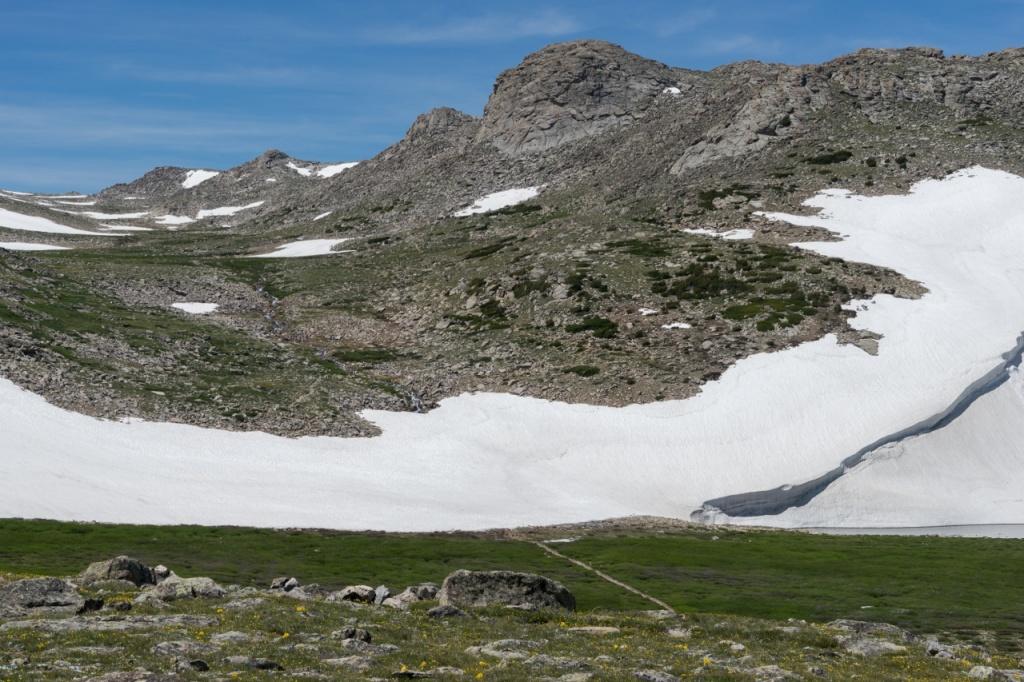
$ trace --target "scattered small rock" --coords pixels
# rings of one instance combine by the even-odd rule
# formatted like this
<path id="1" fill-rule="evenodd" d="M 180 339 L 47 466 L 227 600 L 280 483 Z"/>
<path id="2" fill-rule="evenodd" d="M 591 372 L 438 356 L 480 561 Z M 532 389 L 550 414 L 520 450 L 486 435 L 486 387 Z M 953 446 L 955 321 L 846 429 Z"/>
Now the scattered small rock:
<path id="1" fill-rule="evenodd" d="M 284 667 L 277 662 L 266 658 L 259 658 L 241 655 L 225 657 L 224 661 L 230 666 L 248 668 L 257 670 L 274 671 L 283 671 Z"/>

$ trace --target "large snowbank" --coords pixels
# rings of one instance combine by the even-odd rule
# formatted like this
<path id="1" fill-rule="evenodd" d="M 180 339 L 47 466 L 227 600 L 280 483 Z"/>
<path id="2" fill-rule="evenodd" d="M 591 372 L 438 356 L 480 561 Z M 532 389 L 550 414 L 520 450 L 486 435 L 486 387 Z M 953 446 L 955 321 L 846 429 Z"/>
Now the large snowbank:
<path id="1" fill-rule="evenodd" d="M 289 258 L 327 255 L 335 252 L 334 247 L 348 240 L 346 237 L 341 239 L 320 239 L 300 240 L 288 243 L 278 247 L 272 252 L 250 256 L 254 258 Z"/>
<path id="2" fill-rule="evenodd" d="M 101 232 L 94 232 L 58 224 L 49 219 L 39 216 L 26 215 L 0 208 L 0 228 L 5 228 L 24 231 L 61 234 L 100 236 L 112 236 Z"/>
<path id="3" fill-rule="evenodd" d="M 68 412 L 0 380 L 0 433 L 2 437 L 0 515 L 128 522 L 230 524 L 407 530 L 486 527 L 577 521 L 631 514 L 684 516 L 710 498 L 806 481 L 829 470 L 863 446 L 945 410 L 967 386 L 996 367 L 1024 329 L 1024 202 L 1024 178 L 977 167 L 942 180 L 919 183 L 909 195 L 868 198 L 834 193 L 818 195 L 808 203 L 823 211 L 811 216 L 771 216 L 798 224 L 822 226 L 845 235 L 844 241 L 804 244 L 818 253 L 890 267 L 926 284 L 930 292 L 916 301 L 881 295 L 857 310 L 852 326 L 882 333 L 877 357 L 828 337 L 787 350 L 743 359 L 691 399 L 617 408 L 566 404 L 502 394 L 466 394 L 446 400 L 428 414 L 369 411 L 364 415 L 383 430 L 375 438 L 284 438 L 160 423 L 114 423 Z M 803 510 L 767 522 L 823 526 L 870 520 L 864 509 L 886 504 L 895 488 L 904 495 L 889 503 L 887 520 L 916 525 L 950 521 L 982 523 L 1024 519 L 1024 426 L 1020 381 L 1018 377 L 974 404 L 960 419 L 941 431 L 941 449 L 910 443 L 845 478 Z"/>

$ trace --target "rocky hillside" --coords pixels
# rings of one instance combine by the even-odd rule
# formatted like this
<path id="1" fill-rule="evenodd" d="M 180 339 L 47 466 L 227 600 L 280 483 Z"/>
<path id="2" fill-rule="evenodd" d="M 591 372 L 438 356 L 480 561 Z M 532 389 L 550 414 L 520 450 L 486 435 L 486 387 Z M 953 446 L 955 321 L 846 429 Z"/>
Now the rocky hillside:
<path id="1" fill-rule="evenodd" d="M 677 613 L 673 610 L 576 612 L 574 595 L 560 583 L 541 576 L 505 571 L 453 571 L 439 584 L 424 583 L 393 590 L 386 586 L 352 585 L 335 591 L 285 575 L 264 586 L 221 585 L 206 577 L 180 577 L 164 566 L 151 567 L 126 555 L 88 565 L 77 577 L 0 577 L 0 670 L 7 680 L 62 679 L 131 682 L 185 679 L 377 679 L 621 681 L 674 682 L 682 679 L 783 681 L 828 679 L 1021 680 L 1024 674 L 1010 658 L 973 643 L 941 642 L 883 623 L 841 619 L 825 624 Z"/>
<path id="2" fill-rule="evenodd" d="M 760 216 L 762 210 L 798 210 L 801 201 L 830 185 L 868 194 L 904 191 L 912 182 L 973 164 L 1024 172 L 1024 50 L 1011 50 L 975 57 L 948 57 L 933 49 L 863 50 L 820 65 L 796 66 L 743 62 L 704 72 L 668 67 L 598 40 L 548 46 L 499 76 L 481 119 L 444 107 L 417 117 L 402 140 L 359 164 L 302 161 L 273 150 L 229 170 L 162 168 L 89 197 L 53 197 L 0 193 L 0 207 L 23 225 L 43 220 L 61 230 L 0 229 L 0 238 L 69 250 L 35 253 L 0 251 L 0 374 L 66 407 L 110 418 L 132 416 L 288 434 L 369 434 L 375 430 L 355 414 L 365 408 L 425 410 L 447 396 L 480 390 L 613 405 L 687 397 L 741 358 L 832 335 L 874 353 L 878 338 L 847 326 L 848 302 L 880 293 L 919 297 L 923 287 L 882 269 L 822 257 L 788 246 L 796 240 L 830 238 L 821 231 L 781 226 Z M 281 248 L 315 249 L 326 249 L 320 257 L 264 258 Z M 526 201 L 500 205 L 491 195 L 510 191 Z"/>

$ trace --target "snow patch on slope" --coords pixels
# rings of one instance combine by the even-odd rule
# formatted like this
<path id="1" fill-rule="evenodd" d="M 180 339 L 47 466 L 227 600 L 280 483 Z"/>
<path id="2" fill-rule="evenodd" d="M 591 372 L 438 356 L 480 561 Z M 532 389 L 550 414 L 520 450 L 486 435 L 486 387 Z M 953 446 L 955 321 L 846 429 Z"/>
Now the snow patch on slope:
<path id="1" fill-rule="evenodd" d="M 194 302 L 173 302 L 170 307 L 177 309 L 190 314 L 201 315 L 212 313 L 218 309 L 219 305 L 214 303 Z"/>
<path id="2" fill-rule="evenodd" d="M 349 240 L 347 237 L 340 239 L 322 239 L 300 240 L 285 244 L 276 248 L 273 252 L 248 256 L 252 258 L 287 258 L 304 257 L 326 255 L 334 253 L 341 253 L 333 250 L 335 246 Z"/>
<path id="3" fill-rule="evenodd" d="M 357 165 L 360 162 L 346 162 L 343 163 L 328 165 L 321 168 L 316 172 L 317 176 L 325 178 L 329 178 Z"/>
<path id="4" fill-rule="evenodd" d="M 214 171 L 208 170 L 199 169 L 187 171 L 185 180 L 182 183 L 182 187 L 186 189 L 192 188 L 220 174 L 219 171 Z"/>
<path id="5" fill-rule="evenodd" d="M 305 177 L 312 176 L 313 170 L 309 168 L 299 166 L 290 160 L 286 165 L 286 166 L 301 175 Z"/>
<path id="6" fill-rule="evenodd" d="M 746 228 L 739 228 L 721 232 L 704 228 L 687 228 L 682 231 L 691 234 L 713 237 L 731 241 L 734 240 L 744 240 L 751 239 L 754 235 L 754 231 Z"/>
<path id="7" fill-rule="evenodd" d="M 471 205 L 454 213 L 454 217 L 463 217 L 475 214 L 491 212 L 527 201 L 537 196 L 542 188 L 536 187 L 518 188 L 495 192 L 478 199 Z"/>
<path id="8" fill-rule="evenodd" d="M 70 247 L 51 245 L 39 243 L 25 242 L 0 242 L 0 249 L 4 249 L 12 251 L 29 251 L 27 252 L 40 251 L 69 250 Z"/>
<path id="9" fill-rule="evenodd" d="M 169 215 L 160 216 L 154 219 L 154 222 L 166 226 L 178 226 L 195 222 L 195 220 L 186 216 L 178 216 L 167 214 Z"/>
<path id="10" fill-rule="evenodd" d="M 243 211 L 258 207 L 266 202 L 261 200 L 242 206 L 231 206 L 200 210 L 197 215 L 197 219 L 200 220 L 210 217 L 219 216 L 231 216 Z"/>
<path id="11" fill-rule="evenodd" d="M 62 212 L 84 216 L 96 220 L 121 220 L 136 219 L 144 217 L 148 215 L 148 211 L 125 213 L 109 213 L 86 211 L 62 211 Z"/>
<path id="12" fill-rule="evenodd" d="M 17 230 L 47 233 L 98 236 L 113 236 L 100 232 L 93 232 L 72 227 L 61 225 L 43 217 L 24 215 L 5 209 L 0 209 L 0 227 Z"/>

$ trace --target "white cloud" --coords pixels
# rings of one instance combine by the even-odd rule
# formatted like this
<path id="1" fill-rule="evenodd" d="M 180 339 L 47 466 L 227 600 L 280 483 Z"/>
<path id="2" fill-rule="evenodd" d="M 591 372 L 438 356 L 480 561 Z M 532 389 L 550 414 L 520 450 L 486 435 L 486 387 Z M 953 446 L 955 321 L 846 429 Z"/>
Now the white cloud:
<path id="1" fill-rule="evenodd" d="M 468 43 L 473 42 L 506 41 L 532 37 L 558 37 L 578 31 L 582 28 L 577 20 L 557 10 L 546 10 L 539 13 L 527 16 L 513 16 L 498 14 L 484 15 L 427 26 L 399 25 L 375 28 L 364 32 L 363 37 L 370 42 L 390 44 Z"/>
<path id="2" fill-rule="evenodd" d="M 702 54 L 713 55 L 730 55 L 742 58 L 753 58 L 778 55 L 781 51 L 782 45 L 781 41 L 775 40 L 768 40 L 748 34 L 740 34 L 738 35 L 726 36 L 711 38 L 699 43 L 695 51 Z"/>
<path id="3" fill-rule="evenodd" d="M 690 32 L 714 19 L 718 14 L 712 7 L 692 9 L 678 15 L 658 21 L 654 32 L 660 37 L 667 37 Z"/>

